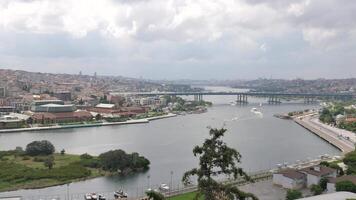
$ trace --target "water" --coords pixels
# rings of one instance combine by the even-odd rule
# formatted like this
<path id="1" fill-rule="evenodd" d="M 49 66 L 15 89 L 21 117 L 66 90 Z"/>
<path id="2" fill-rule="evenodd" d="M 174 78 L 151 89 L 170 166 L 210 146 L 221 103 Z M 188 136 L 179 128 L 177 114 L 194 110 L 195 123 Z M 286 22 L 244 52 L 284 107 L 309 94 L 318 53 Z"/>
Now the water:
<path id="1" fill-rule="evenodd" d="M 144 188 L 162 183 L 170 183 L 172 173 L 172 181 L 175 187 L 179 185 L 183 173 L 197 165 L 197 161 L 192 154 L 192 150 L 195 145 L 201 144 L 208 135 L 208 126 L 215 127 L 224 127 L 229 130 L 224 140 L 231 146 L 237 149 L 242 155 L 242 166 L 247 171 L 253 171 L 272 168 L 279 163 L 287 162 L 292 163 L 298 160 L 304 160 L 324 154 L 335 155 L 341 154 L 338 150 L 316 136 L 291 121 L 274 118 L 273 114 L 308 108 L 312 107 L 301 104 L 264 105 L 259 107 L 260 102 L 265 102 L 265 99 L 249 99 L 251 104 L 244 106 L 232 106 L 227 104 L 236 97 L 203 97 L 214 102 L 214 106 L 209 109 L 207 113 L 188 115 L 154 121 L 144 124 L 56 130 L 51 131 L 25 132 L 6 134 L 0 134 L 0 150 L 6 150 L 25 145 L 34 140 L 50 140 L 59 151 L 64 148 L 67 153 L 79 154 L 86 153 L 97 155 L 103 152 L 114 149 L 122 149 L 128 152 L 138 152 L 148 158 L 151 162 L 151 167 L 149 171 L 123 178 L 115 176 L 111 177 L 102 177 L 86 181 L 69 184 L 69 191 L 71 195 L 96 191 L 105 192 L 113 191 L 123 187 L 132 197 L 143 192 Z M 45 195 L 66 194 L 68 186 L 56 186 L 48 188 L 33 190 L 24 190 L 2 193 L 0 196 L 13 195 L 21 195 L 28 196 Z M 263 113 L 263 116 L 250 111 L 254 106 Z M 215 91 L 222 88 L 214 88 Z"/>

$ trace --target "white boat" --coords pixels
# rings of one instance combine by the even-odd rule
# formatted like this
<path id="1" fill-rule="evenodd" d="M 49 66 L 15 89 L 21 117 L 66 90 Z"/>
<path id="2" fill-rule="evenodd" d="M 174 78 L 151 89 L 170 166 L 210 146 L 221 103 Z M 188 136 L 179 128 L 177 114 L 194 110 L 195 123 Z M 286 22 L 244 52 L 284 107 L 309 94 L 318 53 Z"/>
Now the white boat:
<path id="1" fill-rule="evenodd" d="M 170 189 L 168 185 L 163 183 L 163 184 L 160 185 L 159 189 L 163 191 L 168 191 Z"/>
<path id="2" fill-rule="evenodd" d="M 262 107 L 262 103 L 260 103 L 259 106 Z"/>
<path id="3" fill-rule="evenodd" d="M 253 108 L 252 107 L 251 112 L 257 112 L 258 111 L 257 108 Z"/>

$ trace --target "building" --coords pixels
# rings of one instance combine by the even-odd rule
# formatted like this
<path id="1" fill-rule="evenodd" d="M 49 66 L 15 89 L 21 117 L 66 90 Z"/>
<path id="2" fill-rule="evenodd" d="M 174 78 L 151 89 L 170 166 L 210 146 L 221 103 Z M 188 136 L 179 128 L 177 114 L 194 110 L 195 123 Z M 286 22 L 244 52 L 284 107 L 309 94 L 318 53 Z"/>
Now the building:
<path id="1" fill-rule="evenodd" d="M 275 185 L 279 185 L 283 187 L 283 188 L 294 189 L 300 189 L 305 187 L 309 187 L 314 184 L 319 184 L 320 179 L 323 178 L 335 178 L 337 174 L 337 170 L 332 168 L 320 165 L 316 165 L 298 170 L 296 169 L 283 169 L 278 172 L 273 174 L 273 182 Z"/>
<path id="2" fill-rule="evenodd" d="M 352 175 L 343 175 L 345 176 L 338 177 L 334 178 L 336 177 L 328 178 L 327 188 L 327 192 L 330 193 L 335 192 L 336 190 L 335 185 L 337 182 L 344 181 L 350 181 L 356 185 L 356 176 Z"/>
<path id="3" fill-rule="evenodd" d="M 5 129 L 22 128 L 25 124 L 25 120 L 19 118 L 14 116 L 7 115 L 5 116 L 0 117 L 0 129 Z"/>
<path id="4" fill-rule="evenodd" d="M 274 174 L 273 175 L 273 183 L 276 185 L 278 185 L 284 188 L 291 189 L 301 189 L 305 187 L 306 179 L 306 178 L 305 174 L 297 171 L 293 169 L 287 169 L 283 170 Z"/>
<path id="5" fill-rule="evenodd" d="M 76 111 L 74 112 L 65 112 L 55 113 L 45 112 L 35 113 L 31 116 L 32 122 L 32 123 L 39 124 L 51 124 L 58 123 L 77 122 L 88 121 L 93 119 L 93 117 L 90 112 L 86 111 Z"/>
<path id="6" fill-rule="evenodd" d="M 76 110 L 76 106 L 72 104 L 65 105 L 55 104 L 47 104 L 43 105 L 36 106 L 32 109 L 30 109 L 34 112 L 46 112 L 55 113 L 68 112 L 72 112 Z"/>
<path id="7" fill-rule="evenodd" d="M 7 92 L 6 87 L 0 87 L 0 98 L 3 98 L 7 96 Z"/>
<path id="8" fill-rule="evenodd" d="M 7 113 L 14 112 L 15 111 L 15 107 L 9 106 L 0 106 L 0 114 L 3 113 Z"/>
<path id="9" fill-rule="evenodd" d="M 61 100 L 37 100 L 32 102 L 30 107 L 31 111 L 36 112 L 36 110 L 41 110 L 40 106 L 44 105 L 49 104 L 64 105 L 64 102 Z"/>
<path id="10" fill-rule="evenodd" d="M 317 166 L 307 167 L 309 168 L 304 168 L 300 170 L 299 171 L 305 174 L 306 174 L 307 178 L 306 180 L 307 180 L 306 186 L 309 187 L 314 184 L 319 184 L 320 179 L 323 178 L 336 177 L 337 175 L 337 170 L 332 168 L 320 165 L 315 165 Z"/>
<path id="11" fill-rule="evenodd" d="M 334 193 L 325 194 L 309 197 L 299 199 L 302 200 L 341 200 L 354 199 L 356 198 L 356 194 L 355 193 L 347 192 L 336 192 Z"/>
<path id="12" fill-rule="evenodd" d="M 66 101 L 70 101 L 72 100 L 72 96 L 70 91 L 57 91 L 59 92 L 56 92 L 52 95 L 55 97 L 59 99 L 59 100 Z"/>

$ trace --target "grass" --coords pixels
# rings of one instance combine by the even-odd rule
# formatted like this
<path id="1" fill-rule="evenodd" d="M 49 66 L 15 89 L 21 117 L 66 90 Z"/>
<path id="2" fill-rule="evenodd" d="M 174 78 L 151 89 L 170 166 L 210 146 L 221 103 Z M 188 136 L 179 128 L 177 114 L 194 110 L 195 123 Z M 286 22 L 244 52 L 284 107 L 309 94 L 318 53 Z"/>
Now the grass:
<path id="1" fill-rule="evenodd" d="M 52 169 L 45 168 L 43 161 L 37 161 L 40 160 L 45 160 L 47 156 L 39 156 L 35 157 L 29 156 L 16 156 L 14 154 L 3 156 L 0 161 L 0 191 L 5 191 L 21 189 L 40 188 L 63 184 L 96 177 L 104 175 L 105 172 L 98 168 L 92 168 L 86 167 L 80 162 L 81 160 L 79 155 L 62 154 L 53 154 L 55 164 Z"/>
<path id="2" fill-rule="evenodd" d="M 179 195 L 169 198 L 169 200 L 193 200 L 195 198 L 196 192 L 190 192 L 192 193 L 188 193 L 180 195 Z M 199 200 L 203 200 L 202 196 L 201 198 L 200 196 Z"/>

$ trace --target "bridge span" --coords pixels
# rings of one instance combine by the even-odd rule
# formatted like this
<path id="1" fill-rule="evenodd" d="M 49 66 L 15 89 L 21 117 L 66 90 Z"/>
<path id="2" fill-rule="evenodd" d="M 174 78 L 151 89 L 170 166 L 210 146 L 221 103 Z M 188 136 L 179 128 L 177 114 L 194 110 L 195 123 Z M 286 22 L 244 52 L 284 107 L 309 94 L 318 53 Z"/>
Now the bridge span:
<path id="1" fill-rule="evenodd" d="M 114 94 L 126 95 L 147 96 L 160 96 L 164 95 L 173 96 L 194 96 L 194 101 L 202 101 L 204 96 L 237 96 L 236 102 L 242 104 L 248 103 L 248 97 L 261 97 L 268 98 L 268 103 L 275 104 L 281 103 L 281 98 L 289 97 L 290 98 L 303 98 L 305 103 L 312 103 L 316 101 L 316 99 L 329 99 L 346 101 L 351 100 L 355 97 L 351 94 L 345 93 L 296 93 L 262 92 L 215 92 L 203 91 L 201 92 L 131 92 L 127 93 L 117 92 L 111 92 Z"/>

